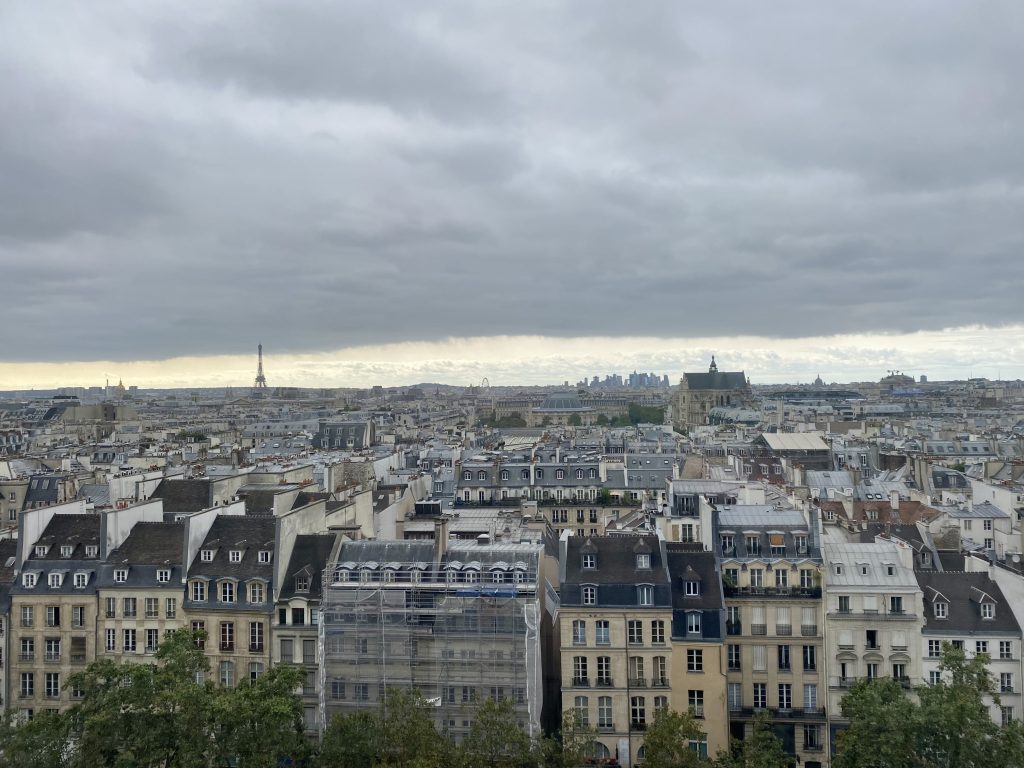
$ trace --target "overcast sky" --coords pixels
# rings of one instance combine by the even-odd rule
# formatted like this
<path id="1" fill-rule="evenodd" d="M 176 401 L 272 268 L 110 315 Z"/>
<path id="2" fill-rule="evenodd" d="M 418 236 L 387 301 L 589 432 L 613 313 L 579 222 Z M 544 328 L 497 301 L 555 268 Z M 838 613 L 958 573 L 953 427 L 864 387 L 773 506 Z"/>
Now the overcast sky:
<path id="1" fill-rule="evenodd" d="M 711 349 L 744 349 L 735 337 L 770 336 L 797 354 L 799 338 L 892 333 L 896 339 L 959 339 L 958 359 L 944 346 L 919 362 L 933 368 L 980 364 L 1024 372 L 1017 328 L 1002 345 L 979 345 L 975 331 L 912 335 L 971 326 L 1004 327 L 1024 323 L 1024 93 L 1024 2 L 701 2 L 317 2 L 71 3 L 34 0 L 0 5 L 0 363 L 99 361 L 88 370 L 187 357 L 253 355 L 257 341 L 278 356 L 280 377 L 302 378 L 300 360 L 358 347 L 373 376 L 394 377 L 396 343 L 427 355 L 402 372 L 416 381 L 438 361 L 499 347 L 503 363 L 575 354 L 559 371 L 543 369 L 544 380 L 561 380 L 583 365 L 649 367 L 639 349 L 662 350 L 666 373 Z M 888 346 L 881 367 L 908 367 L 919 349 Z M 830 359 L 802 358 L 853 375 L 848 350 Z M 0 375 L 0 386 L 36 369 L 21 364 Z M 211 374 L 201 359 L 185 372 L 197 379 Z M 542 372 L 517 369 L 524 382 Z"/>

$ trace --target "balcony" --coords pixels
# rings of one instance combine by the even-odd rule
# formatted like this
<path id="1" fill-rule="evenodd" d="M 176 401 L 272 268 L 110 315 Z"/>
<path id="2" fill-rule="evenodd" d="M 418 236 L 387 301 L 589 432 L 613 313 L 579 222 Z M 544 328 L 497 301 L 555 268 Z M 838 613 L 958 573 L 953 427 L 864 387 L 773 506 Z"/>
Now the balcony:
<path id="1" fill-rule="evenodd" d="M 657 688 L 668 687 L 669 683 L 667 677 L 658 677 L 653 679 L 652 678 L 651 686 Z"/>
<path id="2" fill-rule="evenodd" d="M 264 649 L 264 644 L 261 642 L 257 643 L 251 642 L 249 645 L 250 652 L 262 652 Z"/>
<path id="3" fill-rule="evenodd" d="M 726 627 L 727 635 L 742 635 L 742 622 L 730 622 L 726 621 Z"/>
<path id="4" fill-rule="evenodd" d="M 758 636 L 763 636 L 767 635 L 767 624 L 752 624 L 750 627 L 751 635 Z"/>
<path id="5" fill-rule="evenodd" d="M 646 731 L 646 722 L 632 721 L 630 725 L 631 730 L 638 731 Z"/>
<path id="6" fill-rule="evenodd" d="M 598 677 L 595 682 L 596 687 L 613 687 L 614 684 L 612 678 L 608 677 Z"/>
<path id="7" fill-rule="evenodd" d="M 647 682 L 645 678 L 629 678 L 629 686 L 633 688 L 647 688 Z"/>
<path id="8" fill-rule="evenodd" d="M 50 662 L 59 662 L 61 657 L 60 651 L 56 652 L 46 652 L 44 657 L 45 661 Z"/>
<path id="9" fill-rule="evenodd" d="M 839 609 L 841 610 L 829 611 L 828 616 L 837 619 L 858 619 L 862 620 L 868 618 L 872 620 L 887 621 L 912 621 L 916 619 L 916 614 L 906 611 L 896 611 L 880 612 L 876 610 L 853 611 Z"/>
<path id="10" fill-rule="evenodd" d="M 571 683 L 571 687 L 590 687 L 590 682 L 588 677 L 573 677 Z"/>
<path id="11" fill-rule="evenodd" d="M 82 664 L 86 663 L 86 654 L 80 654 L 72 653 L 70 656 L 70 660 L 72 664 Z"/>
<path id="12" fill-rule="evenodd" d="M 848 677 L 839 677 L 837 678 L 832 678 L 831 683 L 831 687 L 842 689 L 849 689 L 856 682 L 856 678 Z"/>
<path id="13" fill-rule="evenodd" d="M 28 652 L 26 653 L 24 652 L 19 654 L 19 661 L 25 662 L 34 660 L 34 652 Z"/>
<path id="14" fill-rule="evenodd" d="M 807 637 L 812 637 L 818 635 L 818 629 L 817 625 L 801 625 L 801 635 Z"/>
<path id="15" fill-rule="evenodd" d="M 111 619 L 112 618 L 116 618 L 116 612 L 111 610 L 107 610 L 106 612 L 105 610 L 105 618 Z"/>
<path id="16" fill-rule="evenodd" d="M 775 628 L 775 636 L 792 636 L 792 625 L 781 625 L 777 624 Z"/>
<path id="17" fill-rule="evenodd" d="M 807 742 L 805 741 L 802 746 L 802 750 L 805 752 L 819 752 L 823 750 L 823 745 L 819 742 Z"/>
<path id="18" fill-rule="evenodd" d="M 222 641 L 219 646 L 221 651 L 234 651 L 234 642 L 226 642 Z"/>
<path id="19" fill-rule="evenodd" d="M 752 718 L 762 713 L 766 713 L 774 720 L 825 720 L 825 708 L 790 708 L 786 709 L 758 707 L 730 707 L 730 713 L 736 717 L 747 718 Z"/>
<path id="20" fill-rule="evenodd" d="M 614 732 L 615 728 L 614 723 L 610 722 L 605 723 L 599 723 L 597 727 L 598 732 L 605 733 Z"/>
<path id="21" fill-rule="evenodd" d="M 726 598 L 742 598 L 751 597 L 775 599 L 780 598 L 789 598 L 801 600 L 821 599 L 822 591 L 820 587 L 758 586 L 745 586 L 745 587 L 725 585 L 723 589 Z"/>

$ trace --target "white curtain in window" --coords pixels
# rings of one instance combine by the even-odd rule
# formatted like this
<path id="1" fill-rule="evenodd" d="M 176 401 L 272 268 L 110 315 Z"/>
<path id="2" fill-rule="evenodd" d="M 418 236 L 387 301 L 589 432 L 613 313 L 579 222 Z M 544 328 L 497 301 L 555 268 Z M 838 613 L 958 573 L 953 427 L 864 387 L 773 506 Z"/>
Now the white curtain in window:
<path id="1" fill-rule="evenodd" d="M 816 624 L 815 611 L 814 607 L 802 607 L 802 624 L 810 626 Z"/>
<path id="2" fill-rule="evenodd" d="M 875 611 L 878 609 L 877 596 L 875 595 L 864 595 L 862 599 L 863 599 L 863 607 L 865 611 Z"/>
<path id="3" fill-rule="evenodd" d="M 752 609 L 752 624 L 766 624 L 766 610 L 765 606 L 754 606 Z"/>
<path id="4" fill-rule="evenodd" d="M 753 669 L 756 671 L 766 671 L 766 646 L 753 646 Z"/>
<path id="5" fill-rule="evenodd" d="M 791 610 L 789 606 L 778 606 L 776 614 L 776 625 L 790 626 L 791 622 Z"/>

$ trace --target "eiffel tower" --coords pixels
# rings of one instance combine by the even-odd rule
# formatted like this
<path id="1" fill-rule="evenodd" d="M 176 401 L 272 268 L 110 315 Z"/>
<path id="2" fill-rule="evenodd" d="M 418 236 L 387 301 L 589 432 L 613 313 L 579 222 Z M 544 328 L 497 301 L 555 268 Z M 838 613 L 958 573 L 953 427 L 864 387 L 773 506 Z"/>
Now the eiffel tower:
<path id="1" fill-rule="evenodd" d="M 258 344 L 258 366 L 253 389 L 257 390 L 267 389 L 267 384 L 263 369 L 262 344 Z"/>

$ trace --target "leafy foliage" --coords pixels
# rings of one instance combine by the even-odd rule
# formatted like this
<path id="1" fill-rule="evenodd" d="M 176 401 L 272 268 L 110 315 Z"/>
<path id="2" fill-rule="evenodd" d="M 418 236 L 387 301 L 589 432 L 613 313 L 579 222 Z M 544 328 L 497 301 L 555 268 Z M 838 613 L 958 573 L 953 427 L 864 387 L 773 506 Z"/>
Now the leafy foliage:
<path id="1" fill-rule="evenodd" d="M 644 737 L 645 755 L 644 768 L 691 768 L 705 762 L 689 745 L 691 740 L 699 741 L 704 739 L 705 735 L 698 721 L 688 712 L 677 712 L 665 709 L 657 711 L 654 721 L 650 724 Z"/>
<path id="2" fill-rule="evenodd" d="M 718 768 L 789 768 L 792 760 L 786 754 L 781 741 L 772 729 L 771 722 L 767 715 L 763 713 L 754 718 L 752 734 L 742 741 L 734 740 L 730 752 L 720 754 L 716 759 L 715 763 Z"/>

